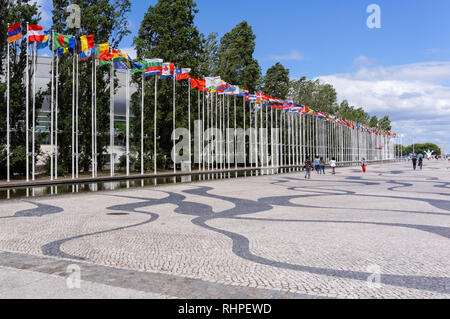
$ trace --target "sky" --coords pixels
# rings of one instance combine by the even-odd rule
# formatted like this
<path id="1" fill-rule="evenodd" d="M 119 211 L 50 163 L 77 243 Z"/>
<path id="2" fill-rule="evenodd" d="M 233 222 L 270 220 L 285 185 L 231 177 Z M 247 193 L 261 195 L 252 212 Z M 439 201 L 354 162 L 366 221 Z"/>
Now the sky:
<path id="1" fill-rule="evenodd" d="M 260 63 L 263 73 L 276 62 L 280 62 L 289 69 L 291 78 L 299 78 L 303 76 L 332 84 L 336 89 L 339 101 L 346 99 L 352 105 L 363 108 L 372 115 L 383 116 L 388 114 L 393 123 L 393 132 L 404 135 L 403 144 L 431 142 L 445 146 L 446 151 L 450 154 L 450 42 L 446 39 L 450 31 L 450 0 L 423 1 L 419 0 L 348 0 L 344 1 L 326 0 L 319 1 L 291 0 L 270 1 L 266 0 L 228 0 L 225 4 L 217 1 L 197 0 L 198 10 L 195 23 L 201 33 L 206 35 L 216 31 L 221 37 L 244 19 L 251 25 L 256 36 L 256 46 L 254 56 Z M 157 1 L 132 1 L 132 9 L 128 19 L 132 34 L 123 40 L 120 49 L 133 56 L 133 37 L 137 35 L 143 17 L 150 5 L 154 5 Z M 373 12 L 366 12 L 371 3 L 380 7 L 380 28 L 369 28 L 366 22 Z M 42 7 L 42 26 L 50 25 L 51 0 L 36 0 Z"/>

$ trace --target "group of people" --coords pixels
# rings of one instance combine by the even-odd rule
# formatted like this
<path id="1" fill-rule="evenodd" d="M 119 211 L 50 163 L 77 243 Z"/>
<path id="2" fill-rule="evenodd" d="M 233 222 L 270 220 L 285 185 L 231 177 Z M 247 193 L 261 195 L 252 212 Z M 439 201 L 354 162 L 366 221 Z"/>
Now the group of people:
<path id="1" fill-rule="evenodd" d="M 313 162 L 312 162 L 310 157 L 308 156 L 306 157 L 305 166 L 305 179 L 310 179 L 311 177 L 311 173 L 313 169 L 318 173 L 316 174 L 325 174 L 325 161 L 323 157 L 316 156 Z M 336 174 L 336 169 L 337 163 L 335 157 L 334 157 L 329 161 L 329 165 L 331 168 L 331 174 L 334 175 Z M 361 161 L 362 172 L 366 174 L 366 168 L 367 164 L 365 159 L 364 157 Z"/>
<path id="2" fill-rule="evenodd" d="M 416 170 L 417 166 L 418 165 L 421 171 L 423 168 L 423 155 L 421 154 L 417 155 L 419 156 L 413 155 L 412 158 L 413 170 Z"/>

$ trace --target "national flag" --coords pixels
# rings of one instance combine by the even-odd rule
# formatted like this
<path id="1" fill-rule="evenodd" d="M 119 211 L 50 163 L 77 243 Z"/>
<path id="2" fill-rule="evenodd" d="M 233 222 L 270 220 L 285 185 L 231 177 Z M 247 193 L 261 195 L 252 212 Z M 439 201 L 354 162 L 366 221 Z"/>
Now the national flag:
<path id="1" fill-rule="evenodd" d="M 246 96 L 246 101 L 251 102 L 256 102 L 257 100 L 257 96 L 255 95 L 250 95 Z"/>
<path id="2" fill-rule="evenodd" d="M 162 68 L 162 70 L 160 74 L 160 78 L 166 78 L 173 77 L 174 73 L 174 63 L 163 63 Z"/>
<path id="3" fill-rule="evenodd" d="M 145 69 L 144 69 L 146 78 L 147 77 L 150 76 L 157 76 L 161 74 L 163 67 L 163 60 L 161 59 L 145 59 Z"/>
<path id="4" fill-rule="evenodd" d="M 176 71 L 176 80 L 180 81 L 181 80 L 189 79 L 190 75 L 191 68 L 177 68 Z"/>
<path id="5" fill-rule="evenodd" d="M 209 89 L 210 88 L 214 88 L 220 85 L 221 81 L 221 77 L 219 76 L 215 77 L 206 77 L 205 80 L 205 87 Z"/>
<path id="6" fill-rule="evenodd" d="M 29 43 L 39 41 L 39 42 L 44 40 L 44 29 L 42 26 L 36 25 L 29 25 L 28 28 L 28 32 L 27 34 Z"/>
<path id="7" fill-rule="evenodd" d="M 38 49 L 43 49 L 47 47 L 48 47 L 50 40 L 49 42 L 50 38 L 50 31 L 45 31 L 44 34 L 44 39 L 43 39 L 38 47 Z"/>
<path id="8" fill-rule="evenodd" d="M 113 59 L 113 57 L 114 55 L 110 53 L 109 44 L 109 42 L 105 42 L 107 43 L 99 44 L 96 48 L 96 55 L 98 58 L 99 62 L 99 66 L 101 66 L 107 64 L 111 64 Z"/>
<path id="9" fill-rule="evenodd" d="M 82 36 L 78 39 L 76 41 L 76 48 L 77 54 L 81 54 L 83 52 L 87 51 L 87 50 L 95 47 L 94 36 L 95 35 L 88 35 L 86 36 Z"/>
<path id="10" fill-rule="evenodd" d="M 249 95 L 249 91 L 248 88 L 244 88 L 240 87 L 239 89 L 239 93 L 238 96 L 247 96 Z"/>
<path id="11" fill-rule="evenodd" d="M 9 27 L 8 28 L 7 34 L 8 40 L 8 44 L 12 43 L 22 38 L 21 29 L 21 27 L 19 23 L 17 22 Z"/>
<path id="12" fill-rule="evenodd" d="M 79 57 L 80 57 L 80 61 L 83 61 L 88 59 L 94 56 L 95 56 L 95 47 L 88 49 L 82 52 L 81 53 Z"/>
<path id="13" fill-rule="evenodd" d="M 201 91 L 203 91 L 205 90 L 206 80 L 203 79 L 199 79 L 191 78 L 191 88 L 197 88 Z"/>
<path id="14" fill-rule="evenodd" d="M 238 95 L 240 91 L 239 90 L 239 86 L 230 86 L 226 91 L 225 89 L 224 94 L 229 95 Z"/>
<path id="15" fill-rule="evenodd" d="M 56 49 L 58 54 L 61 54 L 66 53 L 70 50 L 75 50 L 75 46 L 76 42 L 74 37 L 71 35 L 65 35 L 57 33 L 54 33 L 53 42 L 54 48 Z"/>

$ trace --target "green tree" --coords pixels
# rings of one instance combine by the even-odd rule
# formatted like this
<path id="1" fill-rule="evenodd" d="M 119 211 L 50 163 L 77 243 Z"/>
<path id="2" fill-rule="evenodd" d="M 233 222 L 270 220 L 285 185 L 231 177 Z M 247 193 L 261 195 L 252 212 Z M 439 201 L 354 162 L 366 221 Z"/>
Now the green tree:
<path id="1" fill-rule="evenodd" d="M 38 24 L 40 19 L 40 15 L 38 11 L 38 5 L 33 0 L 19 0 L 15 1 L 1 1 L 0 6 L 0 78 L 2 78 L 0 85 L 1 108 L 0 109 L 0 178 L 6 177 L 6 80 L 6 68 L 7 40 L 7 24 L 21 23 L 23 38 L 10 45 L 10 103 L 11 149 L 11 175 L 25 175 L 25 116 L 26 118 L 25 106 L 26 86 L 25 88 L 24 76 L 26 69 L 26 35 L 26 22 L 33 24 Z M 38 114 L 43 100 L 41 95 L 37 95 L 36 104 L 36 114 Z M 39 149 L 40 136 L 37 135 L 35 152 L 38 153 Z M 31 66 L 29 66 L 29 78 L 32 78 Z M 30 120 L 31 118 L 31 98 L 30 100 Z"/>
<path id="2" fill-rule="evenodd" d="M 405 147 L 404 154 L 410 154 L 414 152 L 417 154 L 421 153 L 425 155 L 425 152 L 429 150 L 433 152 L 433 154 L 440 155 L 441 155 L 441 149 L 436 144 L 430 143 L 426 143 L 422 144 L 416 144 Z"/>
<path id="3" fill-rule="evenodd" d="M 276 98 L 286 99 L 289 89 L 290 80 L 289 79 L 289 70 L 284 67 L 281 63 L 277 62 L 275 65 L 268 69 L 264 78 L 264 85 L 263 89 L 264 93 Z"/>
<path id="4" fill-rule="evenodd" d="M 159 58 L 165 61 L 175 63 L 177 67 L 188 67 L 192 69 L 191 76 L 198 77 L 201 64 L 206 59 L 202 58 L 202 37 L 194 23 L 195 16 L 198 11 L 196 3 L 192 0 L 160 0 L 154 6 L 150 6 L 141 24 L 138 35 L 134 40 L 138 56 L 142 58 Z M 157 127 L 166 129 L 159 129 L 157 133 L 160 137 L 157 146 L 159 156 L 169 158 L 172 146 L 171 134 L 173 111 L 173 79 L 160 79 L 158 83 L 158 96 Z M 145 154 L 153 153 L 153 138 L 150 138 L 153 132 L 154 98 L 154 85 L 155 77 L 145 81 L 144 110 L 145 114 L 144 131 L 149 132 L 149 136 L 145 140 Z M 187 105 L 188 81 L 176 81 L 176 127 L 187 127 Z M 132 110 L 135 116 L 136 123 L 134 127 L 135 145 L 139 145 L 141 128 L 140 121 L 140 90 L 132 96 Z M 213 51 L 215 37 L 211 35 L 210 42 Z M 135 79 L 141 81 L 138 75 Z M 163 163 L 163 158 L 157 160 Z"/>
<path id="5" fill-rule="evenodd" d="M 378 121 L 378 129 L 385 131 L 391 131 L 392 128 L 390 118 L 389 120 L 389 116 L 386 115 Z"/>
<path id="6" fill-rule="evenodd" d="M 130 9 L 130 0 L 99 0 L 95 1 L 87 0 L 53 0 L 53 24 L 52 28 L 55 32 L 77 36 L 95 34 L 95 43 L 103 43 L 109 41 L 112 48 L 117 48 L 123 37 L 129 33 L 126 16 Z M 72 75 L 73 57 L 71 53 L 60 56 L 59 69 L 59 94 L 58 98 L 59 112 L 58 124 L 60 132 L 58 136 L 59 156 L 59 161 L 58 165 L 63 167 L 66 173 L 71 165 L 71 147 L 67 147 L 71 142 L 72 120 L 72 103 L 67 101 L 72 101 Z M 80 166 L 84 171 L 88 171 L 91 163 L 91 83 L 92 65 L 90 61 L 79 61 L 79 138 Z M 106 159 L 100 155 L 105 153 L 109 144 L 109 78 L 110 70 L 109 66 L 97 67 L 97 128 L 99 135 L 97 139 L 99 156 L 99 170 L 104 166 Z M 71 3 L 79 5 L 81 9 L 81 30 L 69 29 L 66 25 L 66 20 L 69 14 L 66 10 Z M 115 85 L 119 84 L 116 79 Z"/>
<path id="7" fill-rule="evenodd" d="M 315 110 L 325 112 L 331 114 L 335 114 L 337 107 L 337 95 L 333 86 L 329 84 L 323 84 L 318 80 L 309 80 L 305 77 L 303 77 L 298 80 L 292 80 L 290 83 L 289 98 L 297 103 L 309 106 Z"/>
<path id="8" fill-rule="evenodd" d="M 218 55 L 217 55 L 219 47 L 218 33 L 213 33 L 209 34 L 206 39 L 203 39 L 203 43 L 201 57 L 201 61 L 199 67 L 199 74 L 204 77 L 210 76 L 214 76 L 218 66 Z"/>
<path id="9" fill-rule="evenodd" d="M 253 58 L 255 47 L 255 41 L 256 37 L 253 32 L 252 27 L 245 21 L 243 21 L 222 37 L 218 52 L 218 62 L 217 75 L 220 75 L 224 81 L 234 85 L 242 85 L 248 88 L 251 92 L 255 92 L 260 85 L 261 77 L 261 70 L 258 61 Z"/>
<path id="10" fill-rule="evenodd" d="M 377 128 L 378 126 L 378 118 L 376 116 L 372 116 L 370 119 L 369 123 L 369 127 L 373 128 Z"/>

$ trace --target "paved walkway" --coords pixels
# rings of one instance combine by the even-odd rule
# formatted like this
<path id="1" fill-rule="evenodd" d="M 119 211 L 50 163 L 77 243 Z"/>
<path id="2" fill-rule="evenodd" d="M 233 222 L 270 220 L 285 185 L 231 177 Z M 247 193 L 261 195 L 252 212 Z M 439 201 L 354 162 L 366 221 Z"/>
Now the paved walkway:
<path id="1" fill-rule="evenodd" d="M 368 173 L 364 175 L 356 168 L 340 168 L 336 175 L 313 175 L 311 181 L 305 181 L 302 173 L 285 174 L 162 186 L 158 187 L 0 202 L 0 298 L 301 298 L 450 298 L 450 166 L 447 162 L 426 161 L 423 171 L 413 171 L 407 163 L 368 166 Z"/>

